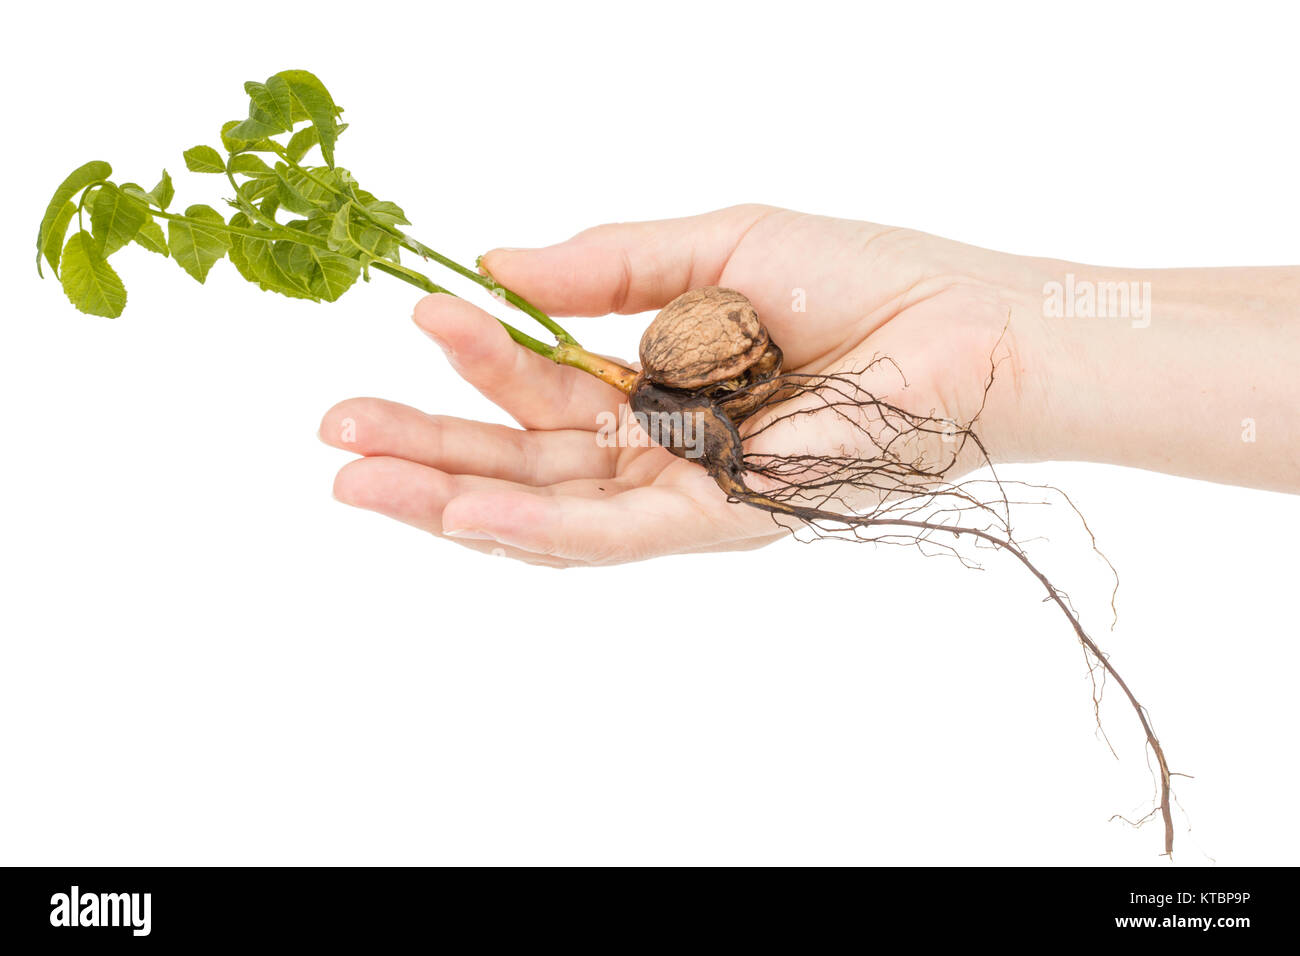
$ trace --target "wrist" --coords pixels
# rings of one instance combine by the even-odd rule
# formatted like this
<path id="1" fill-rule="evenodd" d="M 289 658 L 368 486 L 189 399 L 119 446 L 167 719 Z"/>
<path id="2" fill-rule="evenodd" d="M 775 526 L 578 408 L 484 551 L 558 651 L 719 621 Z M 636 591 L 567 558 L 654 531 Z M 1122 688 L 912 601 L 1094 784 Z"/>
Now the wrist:
<path id="1" fill-rule="evenodd" d="M 1300 488 L 1296 451 L 1300 448 L 1300 399 L 1291 368 L 1300 349 L 1300 271 L 1286 268 L 1250 269 L 1124 270 L 1048 260 L 1021 260 L 1016 271 L 1025 322 L 1017 336 L 1022 386 L 1018 416 L 1021 460 L 1069 459 L 1113 463 L 1215 480 L 1290 490 Z"/>

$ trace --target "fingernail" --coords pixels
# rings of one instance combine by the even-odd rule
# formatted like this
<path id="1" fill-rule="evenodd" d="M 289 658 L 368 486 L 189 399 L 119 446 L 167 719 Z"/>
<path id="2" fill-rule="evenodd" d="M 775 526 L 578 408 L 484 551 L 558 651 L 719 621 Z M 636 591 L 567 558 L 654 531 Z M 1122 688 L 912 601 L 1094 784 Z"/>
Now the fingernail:
<path id="1" fill-rule="evenodd" d="M 479 531 L 471 529 L 444 529 L 444 535 L 465 540 L 483 540 L 485 541 L 496 540 L 492 535 Z"/>
<path id="2" fill-rule="evenodd" d="M 486 252 L 477 257 L 475 263 L 477 271 L 484 276 L 490 275 L 483 263 L 488 256 L 498 253 L 512 253 L 526 251 L 525 249 L 517 247 L 497 247 Z"/>

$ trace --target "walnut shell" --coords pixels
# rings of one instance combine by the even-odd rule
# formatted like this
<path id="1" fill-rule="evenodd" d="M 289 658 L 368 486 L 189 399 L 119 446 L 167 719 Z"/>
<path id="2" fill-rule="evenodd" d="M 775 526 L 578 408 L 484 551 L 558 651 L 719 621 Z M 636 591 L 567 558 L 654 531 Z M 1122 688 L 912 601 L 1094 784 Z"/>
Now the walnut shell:
<path id="1" fill-rule="evenodd" d="M 763 356 L 768 347 L 769 337 L 754 307 L 745 296 L 733 290 L 713 286 L 699 288 L 680 295 L 661 310 L 645 331 L 639 349 L 644 374 L 649 380 L 671 388 L 696 389 L 736 378 Z"/>

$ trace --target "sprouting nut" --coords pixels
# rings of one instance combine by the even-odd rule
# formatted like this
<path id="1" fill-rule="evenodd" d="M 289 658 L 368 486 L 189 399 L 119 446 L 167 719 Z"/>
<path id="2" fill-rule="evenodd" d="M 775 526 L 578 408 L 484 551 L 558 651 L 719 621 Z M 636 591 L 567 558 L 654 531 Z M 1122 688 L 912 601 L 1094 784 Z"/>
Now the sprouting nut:
<path id="1" fill-rule="evenodd" d="M 721 287 L 703 287 L 680 295 L 659 312 L 644 333 L 639 349 L 644 376 L 658 385 L 685 390 L 698 390 L 726 384 L 742 377 L 768 350 L 769 336 L 751 302 L 741 293 Z"/>

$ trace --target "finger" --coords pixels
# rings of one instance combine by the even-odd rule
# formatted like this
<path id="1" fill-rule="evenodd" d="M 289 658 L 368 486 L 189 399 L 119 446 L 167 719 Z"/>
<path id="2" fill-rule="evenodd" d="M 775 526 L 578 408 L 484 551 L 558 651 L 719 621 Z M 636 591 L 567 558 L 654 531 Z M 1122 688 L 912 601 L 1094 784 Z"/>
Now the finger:
<path id="1" fill-rule="evenodd" d="M 681 293 L 700 286 L 716 284 L 741 239 L 758 221 L 779 210 L 761 205 L 736 206 L 696 217 L 597 226 L 557 245 L 539 249 L 494 249 L 482 257 L 481 266 L 497 281 L 548 313 L 559 315 L 597 315 L 638 312 L 661 308 Z"/>
<path id="2" fill-rule="evenodd" d="M 476 475 L 538 486 L 581 478 L 613 478 L 619 448 L 599 446 L 592 430 L 523 431 L 505 426 L 427 414 L 409 406 L 373 398 L 355 398 L 337 404 L 324 415 L 319 434 L 326 444 L 364 456 L 386 456 L 407 460 L 456 475 Z"/>
<path id="3" fill-rule="evenodd" d="M 399 458 L 377 456 L 358 459 L 348 463 L 337 473 L 333 491 L 335 498 L 344 503 L 380 513 L 435 534 L 443 534 L 442 513 L 446 503 L 455 497 L 469 493 L 551 494 L 551 489 L 533 489 L 512 482 L 472 475 L 452 475 L 437 469 Z M 571 494 L 582 495 L 585 491 L 585 485 L 568 485 Z"/>
<path id="4" fill-rule="evenodd" d="M 448 295 L 429 295 L 417 304 L 413 320 L 442 347 L 454 369 L 464 378 L 526 428 L 545 429 L 573 428 L 595 430 L 597 413 L 614 408 L 622 398 L 620 392 L 578 369 L 559 365 L 515 343 L 497 320 L 472 304 Z"/>
<path id="5" fill-rule="evenodd" d="M 605 500 L 561 495 L 545 497 L 514 492 L 470 493 L 453 498 L 445 507 L 442 517 L 446 533 L 452 536 L 485 535 L 501 544 L 540 554 L 599 565 L 641 560 L 671 553 L 717 549 L 759 537 L 780 536 L 765 513 L 751 509 L 730 507 L 715 491 L 702 501 L 677 489 L 641 488 Z"/>
<path id="6" fill-rule="evenodd" d="M 412 462 L 391 458 L 363 458 L 350 463 L 338 472 L 334 486 L 334 497 L 343 503 L 381 514 L 435 535 L 442 536 L 442 512 L 448 500 L 470 488 L 482 490 L 489 487 L 499 494 L 506 484 L 451 476 Z M 528 563 L 553 567 L 577 566 L 585 562 L 547 555 L 516 548 L 485 536 L 462 535 L 455 543 L 479 552 L 518 559 Z"/>

